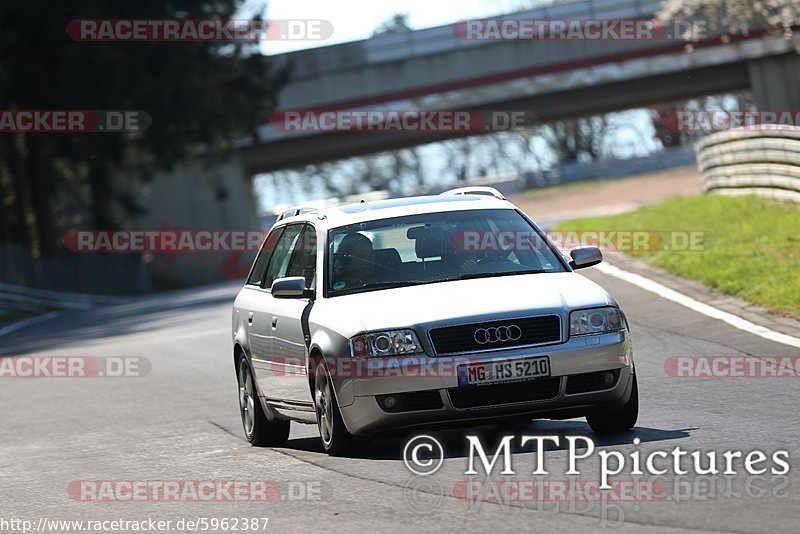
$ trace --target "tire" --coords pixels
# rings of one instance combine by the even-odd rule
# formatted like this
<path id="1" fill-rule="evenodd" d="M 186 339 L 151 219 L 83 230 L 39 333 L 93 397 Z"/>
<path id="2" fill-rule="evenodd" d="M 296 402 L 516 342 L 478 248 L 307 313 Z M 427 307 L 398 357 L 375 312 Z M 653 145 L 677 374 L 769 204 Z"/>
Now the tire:
<path id="1" fill-rule="evenodd" d="M 633 378 L 632 389 L 630 397 L 624 406 L 618 410 L 587 415 L 586 418 L 589 425 L 594 432 L 600 434 L 606 433 L 623 432 L 629 430 L 634 427 L 638 418 L 638 411 L 639 405 L 637 381 L 634 373 Z"/>
<path id="2" fill-rule="evenodd" d="M 324 360 L 320 359 L 316 365 L 314 378 L 314 402 L 317 414 L 317 420 L 320 437 L 325 452 L 332 456 L 360 456 L 366 454 L 369 448 L 369 440 L 356 437 L 349 432 L 344 424 L 331 382 L 330 375 Z"/>
<path id="3" fill-rule="evenodd" d="M 237 375 L 239 387 L 239 403 L 245 437 L 253 446 L 280 446 L 285 444 L 288 439 L 291 423 L 287 420 L 275 419 L 270 421 L 265 414 L 258 396 L 251 367 L 247 358 L 244 354 L 240 354 L 237 365 Z"/>

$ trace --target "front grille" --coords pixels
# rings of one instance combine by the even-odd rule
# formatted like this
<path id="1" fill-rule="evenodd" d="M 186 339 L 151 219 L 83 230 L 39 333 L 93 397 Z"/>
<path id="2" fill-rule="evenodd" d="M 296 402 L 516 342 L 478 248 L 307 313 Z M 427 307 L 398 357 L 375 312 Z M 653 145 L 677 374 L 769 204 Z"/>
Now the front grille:
<path id="1" fill-rule="evenodd" d="M 545 400 L 557 397 L 561 381 L 560 377 L 553 377 L 521 382 L 449 389 L 450 400 L 454 407 L 460 409 Z"/>
<path id="2" fill-rule="evenodd" d="M 384 411 L 392 413 L 414 411 L 430 410 L 443 408 L 441 396 L 438 390 L 426 390 L 414 392 L 393 394 L 391 395 L 380 395 L 376 397 L 379 405 Z M 385 400 L 389 397 L 393 397 L 395 402 L 394 406 L 388 407 Z"/>
<path id="3" fill-rule="evenodd" d="M 546 315 L 541 316 L 513 319 L 507 319 L 482 323 L 475 323 L 430 329 L 430 337 L 436 354 L 440 355 L 525 346 L 557 342 L 561 339 L 561 331 L 560 317 L 556 315 Z M 513 328 L 508 327 L 518 327 L 519 331 Z M 485 334 L 489 331 L 490 335 Z"/>
<path id="4" fill-rule="evenodd" d="M 567 380 L 566 394 L 572 394 L 583 393 L 600 390 L 608 389 L 614 386 L 617 382 L 619 375 L 619 369 L 614 370 L 580 374 L 569 376 Z M 610 372 L 614 377 L 610 384 L 603 382 L 603 376 Z"/>

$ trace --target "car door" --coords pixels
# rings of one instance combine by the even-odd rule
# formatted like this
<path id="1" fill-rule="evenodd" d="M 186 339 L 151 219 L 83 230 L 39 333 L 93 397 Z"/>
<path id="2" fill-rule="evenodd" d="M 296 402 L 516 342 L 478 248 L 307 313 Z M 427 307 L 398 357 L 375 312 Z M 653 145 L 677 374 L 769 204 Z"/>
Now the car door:
<path id="1" fill-rule="evenodd" d="M 273 229 L 264 241 L 245 284 L 236 300 L 234 324 L 242 326 L 246 331 L 247 348 L 255 370 L 263 367 L 263 362 L 268 361 L 270 354 L 270 343 L 269 332 L 261 327 L 266 321 L 269 303 L 262 288 L 262 284 L 268 266 L 284 227 Z M 258 371 L 256 371 L 256 378 L 258 381 Z"/>
<path id="2" fill-rule="evenodd" d="M 306 298 L 274 299 L 272 305 L 273 314 L 272 323 L 274 334 L 272 347 L 274 364 L 276 375 L 274 390 L 280 391 L 284 400 L 290 403 L 309 406 L 298 406 L 298 408 L 310 408 L 312 400 L 307 378 L 307 368 L 306 361 L 307 355 L 308 317 L 314 300 Z M 316 267 L 317 241 L 316 230 L 311 223 L 305 225 L 295 243 L 290 260 L 285 271 L 279 272 L 280 277 L 295 277 L 300 276 L 305 278 L 307 288 L 314 288 Z"/>
<path id="3" fill-rule="evenodd" d="M 250 341 L 251 357 L 257 382 L 262 395 L 272 398 L 280 398 L 281 393 L 273 389 L 275 385 L 273 379 L 276 373 L 274 362 L 274 349 L 273 349 L 275 330 L 273 323 L 276 299 L 271 298 L 270 286 L 279 273 L 287 268 L 295 242 L 303 227 L 303 223 L 295 223 L 275 230 L 280 232 L 272 245 L 272 252 L 267 263 L 260 280 L 254 279 L 252 285 L 259 284 L 252 290 L 257 294 L 257 298 L 249 299 L 250 307 L 248 311 L 248 337 Z"/>

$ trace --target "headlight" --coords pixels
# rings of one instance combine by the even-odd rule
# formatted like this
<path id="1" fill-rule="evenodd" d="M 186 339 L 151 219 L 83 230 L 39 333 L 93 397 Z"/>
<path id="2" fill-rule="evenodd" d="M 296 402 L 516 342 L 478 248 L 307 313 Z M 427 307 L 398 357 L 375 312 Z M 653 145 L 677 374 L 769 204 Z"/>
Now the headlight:
<path id="1" fill-rule="evenodd" d="M 618 308 L 612 307 L 598 308 L 572 311 L 570 314 L 570 336 L 605 333 L 617 331 L 623 328 L 623 323 L 621 314 Z"/>
<path id="2" fill-rule="evenodd" d="M 412 354 L 421 353 L 422 349 L 415 333 L 411 330 L 394 330 L 392 331 L 378 332 L 358 335 L 350 340 L 351 352 L 352 356 L 357 357 L 375 357 Z"/>

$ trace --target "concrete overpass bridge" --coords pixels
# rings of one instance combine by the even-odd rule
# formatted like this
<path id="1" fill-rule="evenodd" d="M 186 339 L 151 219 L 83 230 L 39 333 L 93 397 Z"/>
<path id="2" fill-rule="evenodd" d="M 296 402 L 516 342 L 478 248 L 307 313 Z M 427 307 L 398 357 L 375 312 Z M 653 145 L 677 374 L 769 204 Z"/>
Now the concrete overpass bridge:
<path id="1" fill-rule="evenodd" d="M 789 40 L 754 31 L 746 38 L 735 38 L 725 43 L 716 35 L 694 44 L 694 50 L 687 54 L 684 41 L 668 33 L 652 39 L 519 41 L 462 39 L 454 24 L 274 56 L 275 68 L 291 67 L 290 81 L 279 96 L 279 110 L 339 110 L 396 109 L 524 110 L 539 124 L 730 91 L 750 89 L 760 109 L 800 109 L 800 37 Z M 148 211 L 133 218 L 121 211 L 118 215 L 122 227 L 148 230 L 165 227 L 185 229 L 253 229 L 260 225 L 250 179 L 256 174 L 448 139 L 465 133 L 365 132 L 285 132 L 265 123 L 256 140 L 242 145 L 224 162 L 200 157 L 177 166 L 172 173 L 157 175 L 144 192 L 137 176 L 120 177 L 120 188 L 129 190 Z M 508 16 L 516 20 L 651 20 L 659 7 L 659 0 L 581 0 Z M 194 284 L 218 280 L 231 259 L 222 257 L 154 259 L 151 270 L 167 279 L 179 278 L 181 283 Z M 249 264 L 249 254 L 240 261 L 245 270 Z"/>
<path id="2" fill-rule="evenodd" d="M 274 56 L 275 68 L 290 68 L 290 80 L 279 96 L 280 110 L 448 109 L 493 110 L 525 110 L 538 124 L 735 90 L 751 89 L 761 109 L 800 109 L 800 42 L 755 31 L 747 38 L 733 38 L 725 42 L 714 34 L 694 44 L 692 53 L 671 27 L 641 39 L 611 40 L 492 40 L 463 38 L 463 25 L 448 25 Z M 266 124 L 261 130 L 259 141 L 241 150 L 247 173 L 257 173 L 431 142 L 461 135 L 457 132 L 437 133 L 287 132 Z M 661 0 L 583 0 L 505 16 L 513 20 L 648 20 L 654 17 Z"/>

